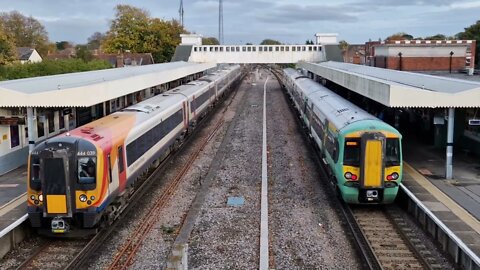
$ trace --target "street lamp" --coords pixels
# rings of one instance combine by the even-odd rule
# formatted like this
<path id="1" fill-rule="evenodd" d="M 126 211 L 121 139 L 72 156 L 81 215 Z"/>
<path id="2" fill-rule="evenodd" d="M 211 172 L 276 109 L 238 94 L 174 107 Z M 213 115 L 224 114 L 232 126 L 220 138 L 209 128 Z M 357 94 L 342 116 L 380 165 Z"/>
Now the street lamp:
<path id="1" fill-rule="evenodd" d="M 450 56 L 449 71 L 451 74 L 452 72 L 452 58 L 454 54 L 454 53 L 452 50 L 449 54 Z"/>
<path id="2" fill-rule="evenodd" d="M 402 54 L 403 56 L 402 52 L 400 52 L 398 53 L 399 59 L 399 69 L 401 72 L 402 68 Z"/>

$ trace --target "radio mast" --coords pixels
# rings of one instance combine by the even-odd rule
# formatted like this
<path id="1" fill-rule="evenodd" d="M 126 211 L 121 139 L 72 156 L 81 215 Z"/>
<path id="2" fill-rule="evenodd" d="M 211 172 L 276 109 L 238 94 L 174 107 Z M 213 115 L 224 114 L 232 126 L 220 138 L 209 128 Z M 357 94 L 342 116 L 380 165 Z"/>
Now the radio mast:
<path id="1" fill-rule="evenodd" d="M 184 13 L 183 4 L 183 0 L 180 0 L 179 14 L 179 18 L 181 26 L 183 27 L 184 25 Z"/>
<path id="2" fill-rule="evenodd" d="M 224 38 L 223 19 L 223 0 L 219 0 L 219 29 L 218 40 L 220 44 L 223 44 L 224 42 Z"/>

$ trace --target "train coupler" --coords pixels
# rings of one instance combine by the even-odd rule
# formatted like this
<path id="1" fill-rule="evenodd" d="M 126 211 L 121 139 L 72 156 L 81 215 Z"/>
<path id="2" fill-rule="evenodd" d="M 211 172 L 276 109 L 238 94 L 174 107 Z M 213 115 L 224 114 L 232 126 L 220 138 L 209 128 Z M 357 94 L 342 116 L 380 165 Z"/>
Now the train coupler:
<path id="1" fill-rule="evenodd" d="M 60 234 L 67 233 L 69 230 L 69 224 L 64 220 L 60 217 L 56 217 L 52 219 L 51 224 L 51 228 L 52 232 L 56 234 Z"/>

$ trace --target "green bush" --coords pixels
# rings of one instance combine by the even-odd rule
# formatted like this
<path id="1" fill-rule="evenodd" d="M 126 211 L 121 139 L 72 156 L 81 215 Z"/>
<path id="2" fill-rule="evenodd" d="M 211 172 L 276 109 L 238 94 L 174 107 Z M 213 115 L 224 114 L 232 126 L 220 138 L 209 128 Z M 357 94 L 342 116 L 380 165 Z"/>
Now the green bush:
<path id="1" fill-rule="evenodd" d="M 111 64 L 102 60 L 94 60 L 86 62 L 81 59 L 70 59 L 66 60 L 45 60 L 40 63 L 35 63 L 23 64 L 17 63 L 10 65 L 0 65 L 0 80 L 9 80 L 42 76 L 88 71 L 112 68 Z"/>

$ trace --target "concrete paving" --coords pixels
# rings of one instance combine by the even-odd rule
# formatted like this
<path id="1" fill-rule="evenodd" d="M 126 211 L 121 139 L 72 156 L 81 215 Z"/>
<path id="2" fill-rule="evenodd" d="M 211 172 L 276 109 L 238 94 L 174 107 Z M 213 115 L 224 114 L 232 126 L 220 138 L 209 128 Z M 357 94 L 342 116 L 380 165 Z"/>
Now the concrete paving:
<path id="1" fill-rule="evenodd" d="M 0 232 L 2 231 L 16 221 L 26 214 L 26 195 L 27 185 L 26 181 L 27 175 L 26 166 L 23 166 L 10 172 L 0 176 Z"/>

